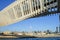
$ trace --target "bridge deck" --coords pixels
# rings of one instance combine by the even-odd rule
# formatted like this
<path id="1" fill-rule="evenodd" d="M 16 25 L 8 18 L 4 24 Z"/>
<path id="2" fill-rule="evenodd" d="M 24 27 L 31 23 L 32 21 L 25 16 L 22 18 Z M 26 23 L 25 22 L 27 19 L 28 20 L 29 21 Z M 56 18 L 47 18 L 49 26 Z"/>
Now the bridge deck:
<path id="1" fill-rule="evenodd" d="M 4 9 L 0 12 L 0 26 L 11 24 L 16 22 L 21 21 L 25 19 L 34 17 L 43 16 L 51 14 L 55 14 L 59 12 L 60 12 L 60 1 L 58 0 L 52 0 L 46 1 L 48 0 L 44 1 L 46 0 L 16 0 L 16 1 Z M 4 17 L 4 18 L 3 19 L 3 17 Z"/>

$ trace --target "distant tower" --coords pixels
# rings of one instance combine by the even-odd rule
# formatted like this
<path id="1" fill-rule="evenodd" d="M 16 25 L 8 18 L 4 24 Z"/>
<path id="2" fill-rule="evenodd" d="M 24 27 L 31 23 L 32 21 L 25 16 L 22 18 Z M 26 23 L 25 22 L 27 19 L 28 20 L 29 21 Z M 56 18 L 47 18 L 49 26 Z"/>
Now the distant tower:
<path id="1" fill-rule="evenodd" d="M 59 15 L 59 33 L 60 31 L 60 13 Z"/>
<path id="2" fill-rule="evenodd" d="M 56 33 L 58 33 L 58 27 L 56 27 Z"/>
<path id="3" fill-rule="evenodd" d="M 59 34 L 60 32 L 60 26 L 59 28 Z"/>

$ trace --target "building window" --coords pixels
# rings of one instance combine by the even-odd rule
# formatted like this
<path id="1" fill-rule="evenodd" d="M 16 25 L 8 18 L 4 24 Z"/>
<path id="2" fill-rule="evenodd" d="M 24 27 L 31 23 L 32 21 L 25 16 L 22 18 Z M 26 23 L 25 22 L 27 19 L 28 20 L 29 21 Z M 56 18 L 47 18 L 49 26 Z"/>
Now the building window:
<path id="1" fill-rule="evenodd" d="M 22 14 L 21 10 L 20 5 L 16 5 L 14 8 L 16 12 L 18 18 L 22 16 Z"/>

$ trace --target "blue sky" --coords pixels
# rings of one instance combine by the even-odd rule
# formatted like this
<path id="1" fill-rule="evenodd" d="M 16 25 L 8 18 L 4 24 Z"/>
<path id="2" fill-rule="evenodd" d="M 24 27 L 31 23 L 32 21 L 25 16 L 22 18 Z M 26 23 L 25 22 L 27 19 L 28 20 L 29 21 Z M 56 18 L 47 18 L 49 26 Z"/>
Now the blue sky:
<path id="1" fill-rule="evenodd" d="M 17 32 L 24 31 L 39 31 L 37 30 L 42 31 L 49 29 L 52 31 L 55 31 L 55 29 L 58 25 L 59 27 L 59 19 L 58 14 L 53 14 L 55 15 L 41 17 L 33 18 L 27 19 L 20 22 L 18 22 L 14 24 L 2 27 L 0 27 L 0 32 L 7 31 L 19 31 Z M 13 0 L 0 0 L 0 10 L 4 9 L 4 8 L 13 2 L 15 1 Z"/>
<path id="2" fill-rule="evenodd" d="M 0 11 L 8 5 L 15 1 L 16 0 L 0 0 Z"/>

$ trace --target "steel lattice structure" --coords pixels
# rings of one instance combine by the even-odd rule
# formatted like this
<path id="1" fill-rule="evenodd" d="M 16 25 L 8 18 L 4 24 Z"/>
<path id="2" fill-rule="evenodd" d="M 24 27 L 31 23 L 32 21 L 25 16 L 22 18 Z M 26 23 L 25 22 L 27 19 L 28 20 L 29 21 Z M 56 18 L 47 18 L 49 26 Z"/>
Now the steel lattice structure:
<path id="1" fill-rule="evenodd" d="M 2 26 L 14 23 L 20 21 L 21 21 L 28 18 L 34 17 L 43 16 L 51 14 L 59 13 L 60 11 L 60 3 L 59 5 L 60 1 L 58 0 L 17 0 L 5 8 L 1 11 L 0 12 L 0 26 Z"/>

